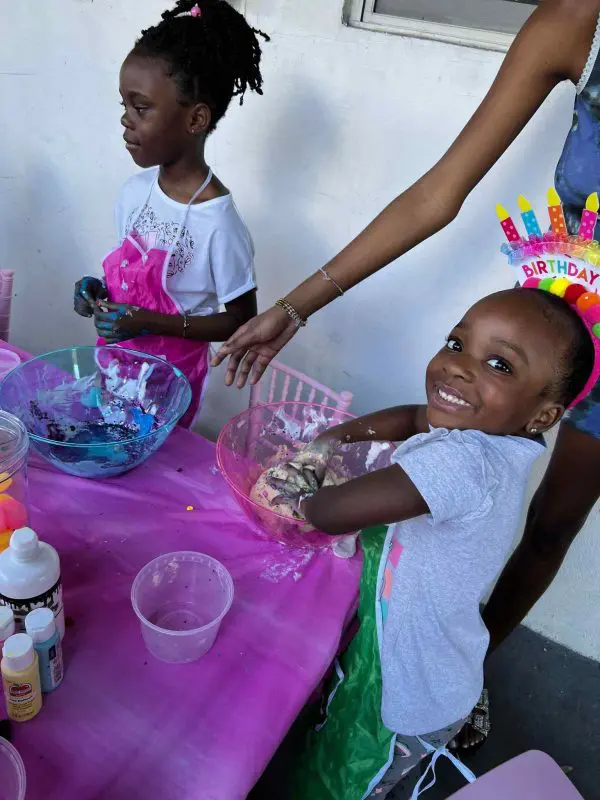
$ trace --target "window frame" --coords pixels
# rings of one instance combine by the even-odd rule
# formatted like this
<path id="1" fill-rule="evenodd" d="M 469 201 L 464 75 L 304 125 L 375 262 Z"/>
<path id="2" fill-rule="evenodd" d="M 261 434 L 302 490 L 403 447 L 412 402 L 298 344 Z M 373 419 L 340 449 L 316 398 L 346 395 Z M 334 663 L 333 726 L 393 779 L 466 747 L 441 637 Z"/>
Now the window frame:
<path id="1" fill-rule="evenodd" d="M 359 28 L 442 42 L 474 48 L 502 52 L 506 52 L 512 43 L 516 34 L 468 27 L 379 13 L 374 12 L 376 0 L 344 0 L 343 23 L 351 27 Z"/>

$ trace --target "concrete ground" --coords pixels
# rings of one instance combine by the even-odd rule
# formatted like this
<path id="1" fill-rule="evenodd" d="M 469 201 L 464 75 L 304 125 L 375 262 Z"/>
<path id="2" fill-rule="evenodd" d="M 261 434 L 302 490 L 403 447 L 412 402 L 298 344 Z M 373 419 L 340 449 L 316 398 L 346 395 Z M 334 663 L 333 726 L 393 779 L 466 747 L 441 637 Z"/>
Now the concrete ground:
<path id="1" fill-rule="evenodd" d="M 600 664 L 578 655 L 537 635 L 522 627 L 515 632 L 489 662 L 488 679 L 493 730 L 485 746 L 474 756 L 465 760 L 474 772 L 480 775 L 514 756 L 531 749 L 541 750 L 549 754 L 563 767 L 585 800 L 600 800 Z M 441 758 L 437 785 L 422 796 L 427 800 L 444 800 L 465 784 L 455 768 Z M 273 780 L 285 760 L 284 748 L 278 764 L 268 771 L 265 780 L 249 795 L 250 800 L 285 800 L 284 796 L 273 787 L 282 786 L 278 779 Z M 414 781 L 410 780 L 393 792 L 392 800 L 409 800 Z"/>
<path id="2" fill-rule="evenodd" d="M 600 664 L 580 656 L 521 627 L 507 641 L 490 660 L 488 671 L 492 724 L 493 728 L 487 743 L 475 756 L 464 760 L 476 774 L 480 775 L 515 756 L 530 749 L 542 750 L 552 756 L 561 766 L 566 767 L 569 777 L 586 800 L 600 800 Z M 423 796 L 428 800 L 443 800 L 464 785 L 464 781 L 454 768 L 445 763 L 441 766 L 437 785 Z M 403 800 L 410 797 L 409 786 L 394 791 L 393 800 Z"/>

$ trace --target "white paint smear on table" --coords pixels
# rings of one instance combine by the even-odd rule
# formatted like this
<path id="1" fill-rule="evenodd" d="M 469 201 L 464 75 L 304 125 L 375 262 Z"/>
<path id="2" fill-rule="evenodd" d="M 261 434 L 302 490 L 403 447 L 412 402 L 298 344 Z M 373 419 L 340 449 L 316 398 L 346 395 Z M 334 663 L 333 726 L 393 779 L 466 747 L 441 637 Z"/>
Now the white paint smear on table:
<path id="1" fill-rule="evenodd" d="M 309 563 L 314 555 L 314 551 L 304 551 L 292 550 L 282 546 L 280 552 L 280 556 L 266 556 L 263 562 L 264 568 L 260 574 L 261 578 L 272 583 L 278 583 L 285 578 L 292 577 L 294 581 L 300 580 L 303 575 L 303 571 Z"/>

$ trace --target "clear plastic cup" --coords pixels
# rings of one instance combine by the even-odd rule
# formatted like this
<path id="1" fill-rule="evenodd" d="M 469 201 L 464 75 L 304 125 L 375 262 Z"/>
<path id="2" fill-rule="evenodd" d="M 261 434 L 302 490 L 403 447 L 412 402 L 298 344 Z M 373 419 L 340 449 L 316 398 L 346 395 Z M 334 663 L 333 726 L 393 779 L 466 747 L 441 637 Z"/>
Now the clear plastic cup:
<path id="1" fill-rule="evenodd" d="M 29 516 L 27 470 L 27 461 L 29 442 L 27 431 L 22 422 L 15 416 L 0 409 L 0 552 L 8 547 L 9 541 L 14 530 L 28 525 Z"/>
<path id="2" fill-rule="evenodd" d="M 199 659 L 207 653 L 214 643 L 222 621 L 232 604 L 234 593 L 233 579 L 222 564 L 210 556 L 191 551 L 183 551 L 160 556 L 147 564 L 137 575 L 132 586 L 131 597 L 133 608 L 140 621 L 142 635 L 149 652 L 160 661 L 171 663 L 188 663 Z"/>
<path id="3" fill-rule="evenodd" d="M 0 800 L 24 800 L 26 791 L 26 776 L 24 764 L 17 750 L 7 741 L 0 737 Z"/>

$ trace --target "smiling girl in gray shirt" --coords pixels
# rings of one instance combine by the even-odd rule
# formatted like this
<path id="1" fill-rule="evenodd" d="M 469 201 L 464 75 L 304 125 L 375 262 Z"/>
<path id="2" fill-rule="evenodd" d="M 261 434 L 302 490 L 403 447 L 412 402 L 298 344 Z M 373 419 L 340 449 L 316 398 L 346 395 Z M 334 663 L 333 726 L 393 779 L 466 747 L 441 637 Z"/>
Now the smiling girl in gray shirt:
<path id="1" fill-rule="evenodd" d="M 488 296 L 470 309 L 429 364 L 426 375 L 427 406 L 397 407 L 351 421 L 325 433 L 282 469 L 285 477 L 273 480 L 282 501 L 294 503 L 299 513 L 320 531 L 337 534 L 388 524 L 387 534 L 370 530 L 361 537 L 365 557 L 361 585 L 360 630 L 336 668 L 337 681 L 328 699 L 326 721 L 312 734 L 292 786 L 284 796 L 299 800 L 359 800 L 371 796 L 382 799 L 429 752 L 451 756 L 446 747 L 478 699 L 483 685 L 483 663 L 490 638 L 480 615 L 480 605 L 506 561 L 520 524 L 526 486 L 533 462 L 544 450 L 542 435 L 560 420 L 566 408 L 590 388 L 597 360 L 595 340 L 583 319 L 567 301 L 539 289 L 515 289 Z M 392 465 L 337 486 L 315 490 L 337 445 L 368 440 L 404 441 L 393 454 Z"/>

